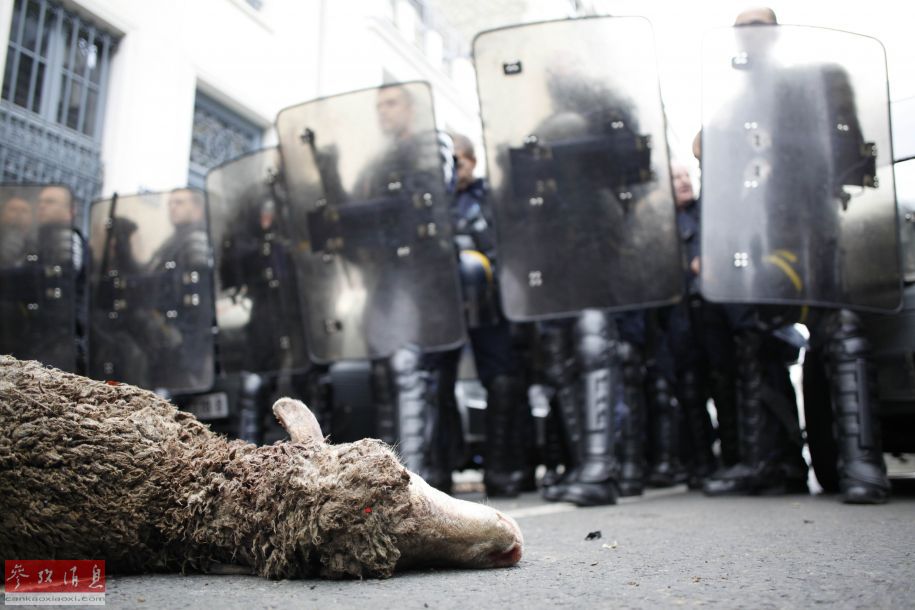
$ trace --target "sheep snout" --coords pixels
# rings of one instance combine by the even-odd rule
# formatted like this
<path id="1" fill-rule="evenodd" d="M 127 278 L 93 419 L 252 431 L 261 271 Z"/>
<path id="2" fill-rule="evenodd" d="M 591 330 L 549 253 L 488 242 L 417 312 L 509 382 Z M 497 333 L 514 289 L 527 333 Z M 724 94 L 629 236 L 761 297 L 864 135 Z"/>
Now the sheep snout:
<path id="1" fill-rule="evenodd" d="M 523 548 L 523 538 L 520 529 L 514 519 L 489 506 L 454 498 L 430 486 L 418 476 L 411 472 L 411 489 L 414 496 L 415 518 L 424 525 L 403 541 L 402 551 L 405 566 L 431 562 L 435 564 L 474 568 L 507 567 L 515 564 L 521 559 Z"/>

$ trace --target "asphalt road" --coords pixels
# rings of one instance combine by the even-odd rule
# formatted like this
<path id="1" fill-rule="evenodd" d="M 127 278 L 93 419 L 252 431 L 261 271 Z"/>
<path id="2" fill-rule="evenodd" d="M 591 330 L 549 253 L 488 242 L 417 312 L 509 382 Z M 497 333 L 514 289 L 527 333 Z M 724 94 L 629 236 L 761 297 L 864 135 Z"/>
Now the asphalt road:
<path id="1" fill-rule="evenodd" d="M 651 608 L 681 606 L 710 606 L 722 608 L 915 608 L 915 494 L 911 487 L 899 491 L 888 505 L 874 507 L 846 506 L 829 496 L 798 496 L 710 499 L 682 487 L 659 491 L 609 507 L 578 509 L 570 505 L 544 503 L 533 493 L 514 501 L 491 502 L 516 517 L 525 535 L 525 555 L 518 567 L 484 571 L 425 571 L 402 573 L 389 580 L 343 581 L 270 581 L 251 576 L 163 575 L 108 577 L 108 608 L 215 608 L 219 610 L 263 608 L 456 608 L 467 610 L 486 608 Z M 600 538 L 585 540 L 590 532 L 600 532 Z"/>

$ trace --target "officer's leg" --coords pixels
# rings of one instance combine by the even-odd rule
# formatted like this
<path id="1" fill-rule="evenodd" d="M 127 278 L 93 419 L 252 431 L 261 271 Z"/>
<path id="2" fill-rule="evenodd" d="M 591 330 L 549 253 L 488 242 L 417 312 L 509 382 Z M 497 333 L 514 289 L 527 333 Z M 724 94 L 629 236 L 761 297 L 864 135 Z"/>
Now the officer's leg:
<path id="1" fill-rule="evenodd" d="M 721 465 L 726 468 L 736 464 L 740 461 L 737 428 L 737 384 L 736 357 L 734 348 L 733 333 L 723 306 L 705 303 L 702 309 L 703 335 L 703 343 L 709 366 L 709 391 L 715 406 L 718 425 L 718 436 L 720 443 L 720 457 Z"/>
<path id="2" fill-rule="evenodd" d="M 552 485 L 545 485 L 542 491 L 544 499 L 557 502 L 564 495 L 566 486 L 577 478 L 578 470 L 581 460 L 582 424 L 575 385 L 575 370 L 576 366 L 573 350 L 571 322 L 567 321 L 544 322 L 539 325 L 539 339 L 544 379 L 555 392 L 554 401 L 558 414 L 568 453 L 565 471 L 562 477 Z"/>
<path id="3" fill-rule="evenodd" d="M 645 405 L 643 385 L 644 379 L 644 369 L 642 355 L 639 347 L 633 343 L 620 340 L 616 346 L 617 357 L 622 373 L 621 386 L 622 391 L 621 396 L 615 401 L 620 428 L 621 460 L 620 492 L 624 496 L 640 495 L 643 491 L 645 475 L 645 459 L 644 442 L 646 434 L 645 417 Z"/>
<path id="4" fill-rule="evenodd" d="M 568 450 L 562 438 L 562 426 L 561 417 L 556 409 L 550 409 L 546 416 L 536 419 L 538 444 L 541 448 L 541 461 L 546 469 L 540 484 L 545 488 L 559 483 L 562 477 L 559 472 L 559 466 L 569 462 Z M 531 405 L 535 405 L 535 400 L 530 400 Z"/>
<path id="5" fill-rule="evenodd" d="M 778 466 L 779 449 L 778 442 L 781 431 L 778 422 L 763 402 L 764 364 L 761 351 L 764 339 L 762 332 L 751 328 L 740 329 L 735 339 L 738 371 L 738 402 L 737 406 L 740 459 L 738 464 L 715 474 L 704 482 L 703 491 L 709 495 L 776 493 L 784 493 L 784 477 Z"/>
<path id="6" fill-rule="evenodd" d="M 521 388 L 522 394 L 520 411 L 524 428 L 523 432 L 524 464 L 525 473 L 521 491 L 536 491 L 538 486 L 537 475 L 538 466 L 542 464 L 546 467 L 542 477 L 547 481 L 558 478 L 557 468 L 561 463 L 561 457 L 555 457 L 557 449 L 560 454 L 563 447 L 559 430 L 548 417 L 551 411 L 549 400 L 540 404 L 541 408 L 537 408 L 529 393 L 532 386 L 534 369 L 532 358 L 531 330 L 534 324 L 518 324 L 506 322 L 508 326 L 512 360 L 516 369 L 515 375 Z"/>
<path id="7" fill-rule="evenodd" d="M 431 485 L 446 489 L 450 488 L 450 472 L 443 472 L 438 468 L 432 453 L 433 440 L 436 428 L 436 420 L 439 415 L 437 407 L 437 371 L 424 369 L 422 365 L 422 354 L 415 346 L 400 348 L 389 360 L 395 409 L 396 435 L 401 460 L 408 469 L 424 478 Z"/>
<path id="8" fill-rule="evenodd" d="M 737 421 L 737 382 L 736 371 L 713 369 L 710 373 L 710 394 L 716 409 L 718 427 L 717 431 L 720 445 L 720 462 L 723 467 L 731 467 L 740 461 L 738 428 Z"/>
<path id="9" fill-rule="evenodd" d="M 648 480 L 649 485 L 657 487 L 668 487 L 674 485 L 680 469 L 679 455 L 681 414 L 679 401 L 673 393 L 671 383 L 661 374 L 655 372 L 648 375 L 647 390 L 651 423 L 650 427 L 651 465 Z"/>
<path id="10" fill-rule="evenodd" d="M 423 367 L 431 377 L 435 385 L 436 398 L 433 402 L 434 406 L 431 454 L 431 468 L 440 483 L 435 486 L 450 493 L 451 485 L 451 474 L 464 454 L 464 443 L 463 430 L 455 392 L 462 347 L 449 351 L 426 355 L 423 359 Z"/>
<path id="11" fill-rule="evenodd" d="M 669 347 L 673 356 L 675 385 L 674 393 L 678 400 L 683 424 L 681 429 L 682 439 L 681 457 L 688 465 L 688 485 L 693 489 L 701 487 L 702 481 L 716 469 L 717 463 L 712 449 L 714 440 L 714 429 L 707 409 L 708 389 L 707 373 L 708 369 L 707 355 L 702 340 L 704 328 L 702 315 L 705 304 L 696 296 L 671 309 L 668 324 Z"/>
<path id="12" fill-rule="evenodd" d="M 712 448 L 712 427 L 706 404 L 706 395 L 700 372 L 694 368 L 686 368 L 678 373 L 676 393 L 681 404 L 685 423 L 686 435 L 689 440 L 690 452 L 689 456 L 690 464 L 688 486 L 693 489 L 700 488 L 703 480 L 715 471 L 717 464 Z"/>
<path id="13" fill-rule="evenodd" d="M 627 496 L 641 494 L 644 488 L 645 466 L 646 411 L 644 386 L 645 370 L 643 353 L 647 334 L 645 311 L 632 311 L 613 316 L 620 339 L 616 345 L 616 361 L 621 369 L 622 384 L 619 398 L 615 402 L 617 412 L 615 420 L 620 422 L 620 445 L 621 467 L 620 488 L 622 495 Z"/>
<path id="14" fill-rule="evenodd" d="M 487 496 L 496 496 L 513 497 L 518 495 L 524 482 L 525 473 L 524 432 L 526 428 L 519 407 L 527 406 L 523 390 L 518 378 L 501 374 L 487 384 L 486 441 L 486 451 L 484 459 L 485 474 L 484 479 Z"/>
<path id="15" fill-rule="evenodd" d="M 873 411 L 876 404 L 875 372 L 868 360 L 870 345 L 863 332 L 859 315 L 848 310 L 840 310 L 826 314 L 818 329 L 825 335 L 827 369 L 830 385 L 839 453 L 838 466 L 841 492 L 845 503 L 883 503 L 888 499 L 890 488 L 882 453 L 879 421 Z"/>
<path id="16" fill-rule="evenodd" d="M 613 366 L 613 349 L 615 333 L 613 322 L 606 313 L 594 310 L 586 310 L 579 317 L 575 325 L 576 349 L 581 370 L 579 382 L 582 388 L 581 415 L 581 462 L 576 479 L 567 485 L 561 499 L 582 506 L 603 505 L 616 503 L 619 492 L 618 484 L 619 468 L 614 449 L 613 436 L 613 396 L 618 369 Z"/>
<path id="17" fill-rule="evenodd" d="M 807 483 L 808 467 L 802 453 L 804 442 L 799 423 L 797 397 L 790 377 L 789 366 L 797 361 L 799 354 L 799 348 L 788 344 L 775 336 L 769 335 L 766 340 L 765 375 L 764 398 L 766 405 L 778 421 L 776 444 L 777 461 L 785 481 L 786 491 L 798 493 L 808 493 Z"/>
<path id="18" fill-rule="evenodd" d="M 649 486 L 666 487 L 673 485 L 682 473 L 680 462 L 681 434 L 681 405 L 674 393 L 673 382 L 676 369 L 674 352 L 671 345 L 671 322 L 676 323 L 676 312 L 669 309 L 664 317 L 667 323 L 664 332 L 658 328 L 647 368 L 645 388 L 647 403 L 650 467 L 648 477 Z"/>
<path id="19" fill-rule="evenodd" d="M 525 394 L 512 353 L 512 339 L 508 322 L 503 320 L 500 324 L 470 329 L 469 334 L 479 377 L 487 391 L 486 428 L 486 440 L 484 462 L 485 471 L 484 478 L 487 495 L 513 497 L 520 493 L 525 474 L 524 433 L 529 427 L 530 412 L 528 408 Z"/>

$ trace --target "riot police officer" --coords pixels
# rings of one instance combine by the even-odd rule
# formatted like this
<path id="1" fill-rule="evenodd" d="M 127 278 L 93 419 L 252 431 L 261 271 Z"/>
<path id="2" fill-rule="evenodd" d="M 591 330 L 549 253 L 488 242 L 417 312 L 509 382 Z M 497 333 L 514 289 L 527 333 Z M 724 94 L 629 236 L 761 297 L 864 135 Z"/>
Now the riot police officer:
<path id="1" fill-rule="evenodd" d="M 715 470 L 715 460 L 712 450 L 712 425 L 707 409 L 709 367 L 703 343 L 703 327 L 701 318 L 703 305 L 698 286 L 699 256 L 699 203 L 695 198 L 688 168 L 676 161 L 672 166 L 675 203 L 677 207 L 677 227 L 684 257 L 686 296 L 682 302 L 670 308 L 664 317 L 665 343 L 670 352 L 670 363 L 675 399 L 679 406 L 684 433 L 682 437 L 686 442 L 680 453 L 687 462 L 689 487 L 700 487 L 703 479 Z M 722 401 L 719 394 L 718 409 L 721 429 L 726 430 L 734 417 L 733 407 Z M 727 434 L 722 434 L 722 450 L 731 451 L 732 442 Z M 662 436 L 663 429 L 656 432 L 657 436 Z"/>
<path id="2" fill-rule="evenodd" d="M 66 328 L 71 320 L 75 323 L 75 332 L 71 341 L 75 342 L 76 372 L 85 373 L 87 364 L 87 335 L 88 301 L 86 291 L 88 251 L 85 239 L 75 224 L 76 208 L 71 189 L 55 185 L 42 188 L 38 195 L 36 217 L 38 225 L 37 249 L 40 260 L 57 275 L 57 269 L 62 268 L 57 281 L 52 280 L 57 286 L 45 289 L 46 295 L 53 295 L 56 300 L 59 293 L 73 292 L 73 302 L 54 305 L 54 321 L 48 321 L 52 328 Z M 49 364 L 62 367 L 69 365 L 72 349 L 65 341 L 43 351 L 49 352 Z"/>
<path id="3" fill-rule="evenodd" d="M 451 240 L 442 163 L 453 164 L 451 152 L 443 158 L 431 111 L 431 93 L 426 83 L 403 83 L 325 98 L 281 111 L 277 121 L 293 216 L 302 215 L 306 230 L 301 240 L 297 261 L 302 271 L 309 349 L 318 362 L 372 361 L 372 412 L 364 415 L 373 422 L 374 435 L 397 445 L 404 463 L 434 486 L 450 489 L 451 472 L 435 448 L 440 428 L 441 373 L 435 353 L 454 348 L 462 342 L 463 330 L 456 260 Z M 329 119 L 340 116 L 340 108 L 346 108 L 346 123 Z"/>
<path id="4" fill-rule="evenodd" d="M 485 32 L 475 38 L 474 49 L 497 227 L 499 232 L 500 278 L 504 307 L 509 319 L 539 324 L 535 395 L 552 396 L 570 454 L 562 481 L 544 488 L 544 498 L 586 505 L 615 504 L 619 495 L 640 493 L 644 484 L 644 388 L 645 306 L 667 304 L 677 299 L 681 284 L 665 146 L 651 145 L 665 139 L 650 46 L 650 25 L 627 17 L 545 22 Z M 617 62 L 630 62 L 639 61 L 638 78 L 620 78 Z M 540 104 L 520 105 L 516 101 L 533 93 L 548 95 Z M 603 63 L 590 61 L 595 55 L 607 58 Z"/>
<path id="5" fill-rule="evenodd" d="M 154 286 L 159 299 L 144 326 L 144 336 L 153 348 L 151 352 L 150 371 L 154 373 L 151 383 L 160 388 L 159 381 L 165 378 L 157 373 L 169 371 L 171 389 L 197 389 L 206 387 L 213 374 L 212 337 L 210 330 L 213 324 L 213 309 L 207 281 L 211 273 L 212 259 L 206 224 L 206 209 L 203 192 L 188 188 L 177 188 L 169 192 L 167 199 L 168 217 L 174 230 L 151 256 L 144 272 L 148 277 L 155 278 L 158 285 Z"/>
<path id="6" fill-rule="evenodd" d="M 20 358 L 29 356 L 26 350 L 29 324 L 27 305 L 23 303 L 22 277 L 27 258 L 27 246 L 32 243 L 33 219 L 34 215 L 32 206 L 24 192 L 10 190 L 3 188 L 3 200 L 0 204 L 0 317 L 4 322 L 0 328 L 0 351 L 13 354 Z"/>
<path id="7" fill-rule="evenodd" d="M 758 9 L 740 14 L 735 25 L 747 27 L 718 35 L 718 43 L 728 41 L 731 64 L 716 63 L 733 79 L 746 85 L 733 91 L 735 98 L 718 116 L 708 117 L 703 132 L 703 223 L 709 222 L 703 240 L 703 292 L 715 299 L 780 304 L 754 308 L 755 325 L 739 323 L 736 344 L 740 375 L 741 460 L 750 470 L 766 465 L 764 451 L 778 452 L 778 443 L 759 444 L 756 440 L 767 435 L 764 417 L 778 417 L 779 409 L 762 409 L 766 337 L 757 330 L 760 321 L 771 327 L 801 319 L 812 329 L 812 346 L 825 354 L 840 449 L 840 486 L 845 502 L 878 503 L 886 500 L 889 490 L 876 424 L 872 413 L 874 388 L 867 359 L 869 350 L 858 315 L 845 307 L 892 309 L 899 296 L 898 258 L 892 243 L 896 234 L 891 193 L 876 182 L 877 167 L 888 146 L 866 142 L 856 103 L 881 94 L 878 88 L 852 89 L 852 71 L 816 56 L 829 57 L 829 44 L 871 46 L 874 41 L 831 31 L 779 26 L 771 9 Z M 814 56 L 796 66 L 780 65 L 781 57 L 774 50 L 784 41 L 803 35 Z M 739 222 L 752 231 L 738 231 L 716 244 L 708 238 L 715 222 L 734 223 L 733 204 L 744 199 Z M 868 136 L 888 144 L 889 132 L 885 106 L 871 111 Z M 881 76 L 877 66 L 858 66 L 858 75 Z M 867 254 L 858 251 L 865 242 L 853 238 L 858 231 L 867 231 Z M 733 480 L 714 484 L 723 491 L 734 487 Z M 872 213 L 851 217 L 848 207 Z M 812 310 L 807 316 L 808 305 L 828 306 Z M 805 160 L 801 171 L 797 159 Z"/>
<path id="8" fill-rule="evenodd" d="M 85 240 L 75 225 L 76 208 L 70 188 L 60 185 L 38 187 L 18 186 L 5 200 L 1 209 L 0 252 L 2 275 L 0 279 L 0 300 L 4 314 L 4 330 L 0 335 L 2 348 L 23 359 L 34 359 L 66 371 L 84 373 L 86 366 L 86 325 L 88 313 L 85 286 L 87 261 Z"/>
<path id="9" fill-rule="evenodd" d="M 313 386 L 305 345 L 296 274 L 285 218 L 285 204 L 277 152 L 272 148 L 248 154 L 210 171 L 207 178 L 212 233 L 218 245 L 216 253 L 218 287 L 227 309 L 217 308 L 217 322 L 220 327 L 219 353 L 222 370 L 228 373 L 238 373 L 240 415 L 237 433 L 240 438 L 257 443 L 263 442 L 267 422 L 273 419 L 269 411 L 269 397 L 282 380 L 289 381 L 295 391 L 302 394 L 318 418 L 324 418 L 326 410 Z M 232 321 L 232 310 L 241 315 Z"/>
<path id="10" fill-rule="evenodd" d="M 487 392 L 486 433 L 484 456 L 484 482 L 488 496 L 516 496 L 521 490 L 525 475 L 524 435 L 528 422 L 528 410 L 513 347 L 510 323 L 502 316 L 495 276 L 496 255 L 494 230 L 486 202 L 486 187 L 483 179 L 473 177 L 477 161 L 472 142 L 464 134 L 451 135 L 454 146 L 455 171 L 454 196 L 451 207 L 453 233 L 460 260 L 460 270 L 468 333 L 478 376 Z M 460 349 L 447 355 L 442 365 L 444 391 L 451 396 L 443 397 L 441 408 L 446 409 L 448 400 L 453 394 Z"/>
<path id="11" fill-rule="evenodd" d="M 33 213 L 32 206 L 26 198 L 17 193 L 13 192 L 4 197 L 4 201 L 0 205 L 0 267 L 11 267 L 24 262 L 26 244 L 29 239 L 33 223 Z"/>
<path id="12" fill-rule="evenodd" d="M 709 360 L 711 391 L 718 415 L 721 446 L 721 467 L 703 482 L 703 491 L 708 495 L 806 492 L 806 464 L 800 454 L 802 444 L 797 417 L 796 398 L 788 376 L 787 367 L 797 356 L 798 343 L 785 345 L 780 338 L 795 336 L 789 321 L 781 319 L 772 308 L 743 305 L 702 303 L 703 332 Z M 774 23 L 775 15 L 769 8 L 744 10 L 736 19 L 735 26 Z M 693 148 L 701 157 L 701 142 L 698 135 Z"/>

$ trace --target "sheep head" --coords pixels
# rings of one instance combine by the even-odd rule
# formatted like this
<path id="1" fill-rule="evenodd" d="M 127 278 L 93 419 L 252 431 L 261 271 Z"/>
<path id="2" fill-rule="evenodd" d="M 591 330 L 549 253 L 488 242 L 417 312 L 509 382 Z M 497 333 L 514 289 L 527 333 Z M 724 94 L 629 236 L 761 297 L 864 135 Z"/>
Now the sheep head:
<path id="1" fill-rule="evenodd" d="M 515 520 L 491 507 L 454 498 L 430 486 L 418 475 L 409 471 L 409 509 L 395 529 L 400 557 L 396 568 L 441 566 L 446 567 L 488 568 L 513 566 L 521 559 L 524 539 Z M 272 410 L 289 434 L 293 442 L 319 445 L 326 443 L 316 418 L 302 402 L 288 398 L 281 398 L 274 405 Z M 393 461 L 398 461 L 392 450 L 390 456 Z"/>

